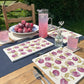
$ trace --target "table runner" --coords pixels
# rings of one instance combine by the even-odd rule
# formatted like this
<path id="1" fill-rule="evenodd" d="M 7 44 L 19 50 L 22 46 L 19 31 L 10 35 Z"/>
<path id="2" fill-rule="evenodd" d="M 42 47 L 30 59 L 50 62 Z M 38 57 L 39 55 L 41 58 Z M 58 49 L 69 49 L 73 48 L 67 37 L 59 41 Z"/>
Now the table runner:
<path id="1" fill-rule="evenodd" d="M 33 39 L 38 38 L 38 36 L 35 37 L 31 39 L 32 38 L 28 39 L 27 39 L 21 42 L 16 42 L 12 44 L 11 42 L 11 44 L 7 44 L 2 46 L 0 46 L 0 77 L 7 75 L 7 74 L 12 72 L 22 67 L 24 67 L 24 66 L 29 64 L 32 63 L 32 59 L 38 56 L 40 52 L 41 53 L 46 53 L 44 52 L 49 51 L 56 48 L 57 47 L 53 46 L 50 47 L 37 52 L 37 53 L 32 54 L 24 58 L 19 60 L 20 61 L 11 62 L 10 60 L 4 52 L 3 50 L 4 48 L 12 46 L 23 42 L 32 40 Z M 54 39 L 50 37 L 48 37 L 45 39 L 51 42 L 54 43 Z"/>
<path id="2" fill-rule="evenodd" d="M 31 40 L 31 37 L 30 39 L 29 37 L 29 39 L 27 39 L 21 42 L 16 42 L 12 44 L 11 42 L 11 44 L 7 44 L 2 46 L 0 46 L 0 77 L 4 76 L 16 70 L 29 64 L 32 63 L 32 59 L 38 56 L 38 53 L 44 53 L 51 50 L 56 49 L 56 47 L 54 46 L 50 47 L 46 49 L 44 49 L 36 53 L 22 59 L 18 61 L 12 63 L 5 53 L 4 53 L 3 49 L 10 46 L 15 45 L 19 43 L 20 43 Z M 45 38 L 49 41 L 54 43 L 54 39 L 50 37 Z M 84 36 L 83 36 L 79 38 L 79 40 L 83 40 L 84 38 Z M 33 39 L 38 38 L 38 36 L 37 36 L 33 38 L 32 39 Z M 66 44 L 63 45 L 66 46 Z"/>

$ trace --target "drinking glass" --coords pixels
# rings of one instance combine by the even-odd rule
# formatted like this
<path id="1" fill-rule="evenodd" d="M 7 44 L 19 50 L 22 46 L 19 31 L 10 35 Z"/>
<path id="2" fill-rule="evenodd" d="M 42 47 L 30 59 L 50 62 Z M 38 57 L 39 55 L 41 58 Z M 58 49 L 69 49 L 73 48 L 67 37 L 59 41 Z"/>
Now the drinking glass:
<path id="1" fill-rule="evenodd" d="M 36 10 L 38 11 L 39 23 L 39 36 L 45 38 L 47 37 L 48 25 L 48 9 L 42 9 L 40 10 Z"/>
<path id="2" fill-rule="evenodd" d="M 8 31 L 0 31 L 0 40 L 1 42 L 5 42 L 9 40 L 9 38 Z"/>

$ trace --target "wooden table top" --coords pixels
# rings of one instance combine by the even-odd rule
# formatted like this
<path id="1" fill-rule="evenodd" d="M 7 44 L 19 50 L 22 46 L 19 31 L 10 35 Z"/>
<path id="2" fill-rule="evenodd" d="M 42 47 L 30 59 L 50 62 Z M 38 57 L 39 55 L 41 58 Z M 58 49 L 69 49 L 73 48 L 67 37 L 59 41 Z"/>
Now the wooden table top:
<path id="1" fill-rule="evenodd" d="M 25 66 L 13 72 L 8 74 L 8 75 L 5 76 L 0 78 L 0 84 L 41 84 L 41 81 L 36 79 L 34 76 L 32 72 L 33 68 L 33 66 L 37 66 L 33 63 L 30 64 Z M 74 53 L 76 54 L 83 58 L 84 58 L 84 40 L 82 40 L 78 45 L 80 48 L 80 50 Z M 44 74 L 44 72 L 42 73 L 46 76 L 44 77 L 47 77 L 47 80 L 48 78 L 51 83 L 52 84 L 54 84 L 54 82 Z M 84 78 L 78 83 L 79 84 L 84 84 Z M 46 83 L 44 84 L 47 84 L 44 79 L 42 80 Z"/>

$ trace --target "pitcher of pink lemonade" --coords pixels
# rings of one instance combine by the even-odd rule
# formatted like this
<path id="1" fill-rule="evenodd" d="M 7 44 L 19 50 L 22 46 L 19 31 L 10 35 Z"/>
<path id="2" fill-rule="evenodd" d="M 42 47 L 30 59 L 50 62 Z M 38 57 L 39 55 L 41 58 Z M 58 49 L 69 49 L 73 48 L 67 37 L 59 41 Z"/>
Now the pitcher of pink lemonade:
<path id="1" fill-rule="evenodd" d="M 39 36 L 43 38 L 46 38 L 47 37 L 48 25 L 48 9 L 42 9 L 40 10 L 36 10 L 38 11 L 38 15 L 39 25 Z"/>

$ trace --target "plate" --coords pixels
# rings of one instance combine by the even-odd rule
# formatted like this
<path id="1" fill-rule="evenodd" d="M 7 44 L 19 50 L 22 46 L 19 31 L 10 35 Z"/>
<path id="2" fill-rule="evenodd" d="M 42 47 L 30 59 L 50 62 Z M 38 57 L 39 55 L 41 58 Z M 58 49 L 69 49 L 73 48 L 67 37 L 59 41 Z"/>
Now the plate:
<path id="1" fill-rule="evenodd" d="M 9 30 L 11 32 L 14 34 L 19 35 L 26 35 L 36 33 L 39 29 L 38 25 L 36 25 L 34 24 L 32 31 L 32 32 L 23 33 L 19 33 L 14 30 L 14 29 L 16 25 L 10 27 Z"/>

